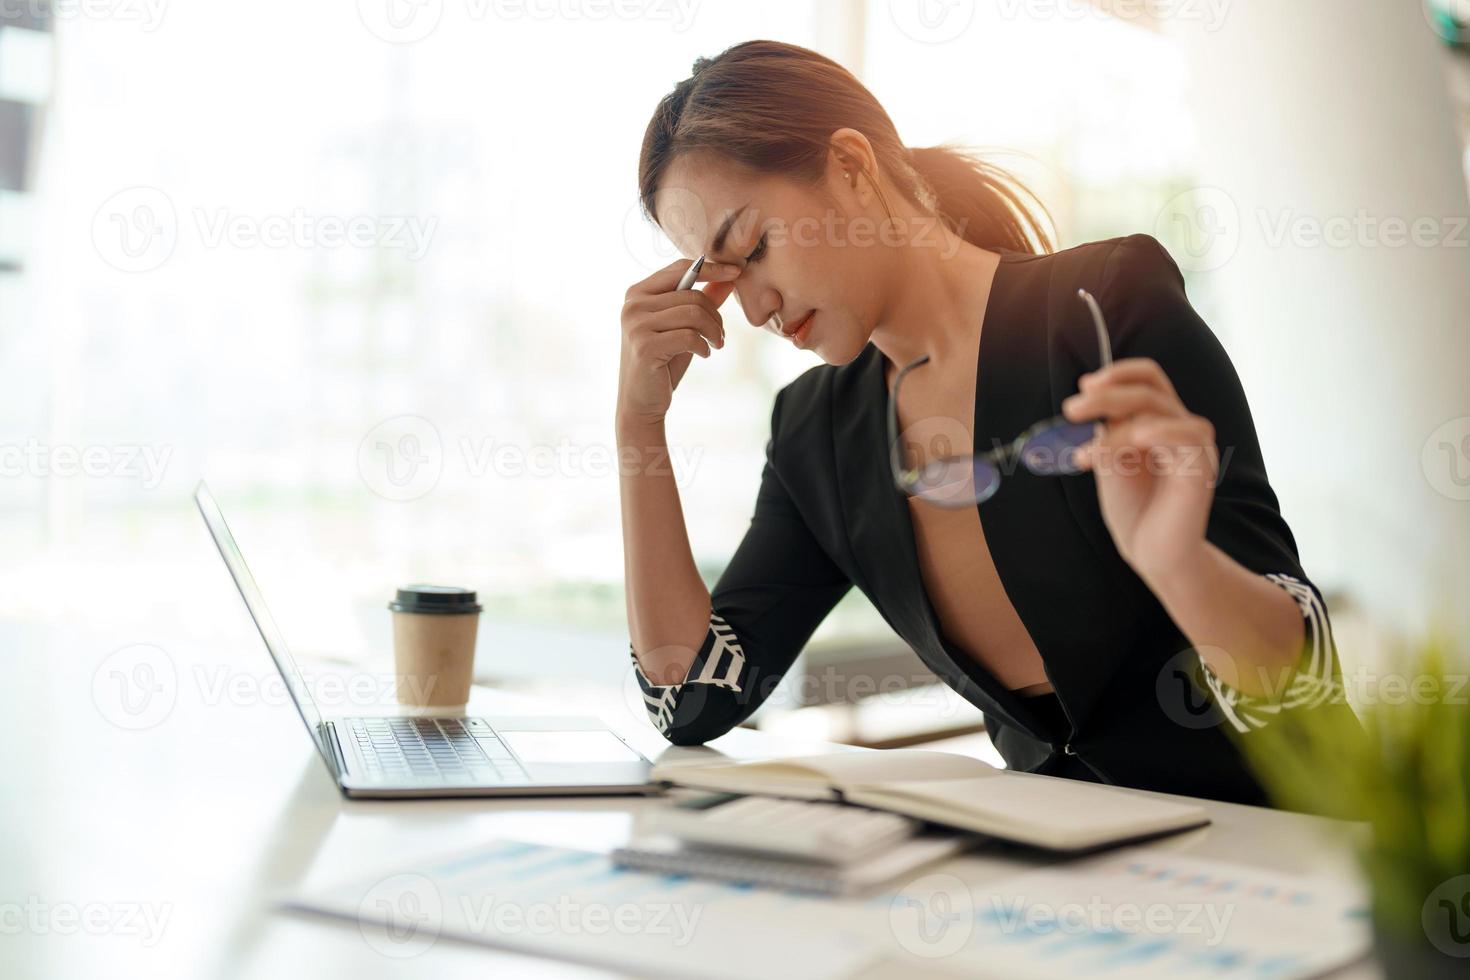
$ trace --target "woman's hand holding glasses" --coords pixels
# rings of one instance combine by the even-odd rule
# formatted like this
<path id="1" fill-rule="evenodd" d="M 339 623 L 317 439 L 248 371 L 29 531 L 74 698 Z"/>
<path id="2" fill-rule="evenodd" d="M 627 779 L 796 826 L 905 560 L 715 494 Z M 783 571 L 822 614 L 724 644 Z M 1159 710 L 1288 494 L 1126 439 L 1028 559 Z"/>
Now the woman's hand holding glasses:
<path id="1" fill-rule="evenodd" d="M 1109 367 L 1081 376 L 1078 393 L 1062 401 L 1063 416 L 1072 420 L 1096 419 L 1102 422 L 1092 440 L 1078 449 L 1073 457 L 1079 469 L 1094 472 L 1102 514 L 1120 554 L 1142 575 L 1163 575 L 1186 566 L 1197 554 L 1204 541 L 1219 464 L 1213 424 L 1186 408 L 1158 361 L 1148 358 L 1125 358 Z"/>
<path id="2" fill-rule="evenodd" d="M 912 467 L 906 465 L 897 419 L 898 394 L 905 375 L 929 360 L 925 354 L 897 374 L 890 394 L 887 417 L 890 460 L 895 485 L 909 495 L 941 507 L 965 507 L 979 505 L 999 491 L 1003 476 L 1019 464 L 1038 476 L 1066 476 L 1094 472 L 1102 514 L 1120 554 L 1141 574 L 1169 572 L 1196 556 L 1203 539 L 1219 465 L 1213 426 L 1206 418 L 1189 413 L 1158 362 L 1148 358 L 1113 359 L 1107 326 L 1096 298 L 1084 290 L 1078 290 L 1094 324 L 1100 368 L 1080 377 L 1079 392 L 1062 401 L 1062 414 L 1036 423 L 1009 443 L 984 454 L 938 457 Z"/>

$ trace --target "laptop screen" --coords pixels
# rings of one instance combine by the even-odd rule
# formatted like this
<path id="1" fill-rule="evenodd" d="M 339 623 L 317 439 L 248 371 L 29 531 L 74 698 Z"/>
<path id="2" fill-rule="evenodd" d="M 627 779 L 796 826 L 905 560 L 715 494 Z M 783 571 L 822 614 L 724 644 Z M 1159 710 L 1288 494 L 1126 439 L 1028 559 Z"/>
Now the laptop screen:
<path id="1" fill-rule="evenodd" d="M 335 772 L 333 754 L 324 743 L 324 735 L 321 729 L 321 717 L 315 706 L 306 683 L 267 609 L 258 588 L 228 527 L 221 511 L 202 480 L 196 488 L 194 498 L 203 518 L 261 636 L 301 716 L 329 767 Z"/>

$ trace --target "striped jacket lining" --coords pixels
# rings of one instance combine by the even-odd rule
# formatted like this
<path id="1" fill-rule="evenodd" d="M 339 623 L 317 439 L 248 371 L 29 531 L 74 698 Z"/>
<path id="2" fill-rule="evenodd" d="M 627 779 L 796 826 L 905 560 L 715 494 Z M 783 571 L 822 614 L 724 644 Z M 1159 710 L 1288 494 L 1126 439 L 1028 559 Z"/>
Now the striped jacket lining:
<path id="1" fill-rule="evenodd" d="M 645 706 L 656 728 L 665 735 L 669 733 L 679 692 L 687 684 L 706 684 L 736 693 L 741 693 L 746 660 L 743 649 L 733 630 L 720 614 L 712 613 L 704 640 L 684 681 L 673 685 L 656 685 L 648 680 L 630 642 L 630 654 Z"/>
<path id="2" fill-rule="evenodd" d="M 1292 576 L 1273 573 L 1264 577 L 1288 592 L 1296 601 L 1304 617 L 1307 637 L 1304 646 L 1304 660 L 1279 700 L 1249 695 L 1223 682 L 1201 661 L 1201 668 L 1205 681 L 1226 719 L 1239 733 L 1261 728 L 1284 709 L 1322 704 L 1335 690 L 1335 648 L 1326 609 L 1312 588 Z"/>

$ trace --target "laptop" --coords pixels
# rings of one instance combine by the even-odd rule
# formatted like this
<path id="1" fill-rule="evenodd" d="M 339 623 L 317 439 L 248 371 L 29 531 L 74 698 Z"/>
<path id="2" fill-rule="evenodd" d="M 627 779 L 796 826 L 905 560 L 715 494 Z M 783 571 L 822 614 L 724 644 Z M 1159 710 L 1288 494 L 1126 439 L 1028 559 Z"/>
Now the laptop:
<path id="1" fill-rule="evenodd" d="M 650 762 L 605 724 L 591 717 L 493 716 L 479 717 L 363 716 L 323 720 L 313 702 L 310 691 L 278 631 L 217 503 L 202 480 L 195 489 L 194 499 L 274 663 L 318 751 L 343 794 L 355 798 L 416 798 L 651 793 L 659 788 L 649 780 Z"/>

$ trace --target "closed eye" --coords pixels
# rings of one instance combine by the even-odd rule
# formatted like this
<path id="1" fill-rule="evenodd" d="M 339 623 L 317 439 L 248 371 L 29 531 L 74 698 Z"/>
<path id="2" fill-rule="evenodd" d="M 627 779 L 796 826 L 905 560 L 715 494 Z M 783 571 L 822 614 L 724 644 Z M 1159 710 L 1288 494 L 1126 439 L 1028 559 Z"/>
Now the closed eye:
<path id="1" fill-rule="evenodd" d="M 754 250 L 747 256 L 746 262 L 751 263 L 759 261 L 765 255 L 767 247 L 767 235 L 763 234 Z"/>

